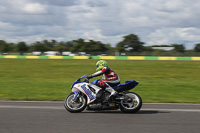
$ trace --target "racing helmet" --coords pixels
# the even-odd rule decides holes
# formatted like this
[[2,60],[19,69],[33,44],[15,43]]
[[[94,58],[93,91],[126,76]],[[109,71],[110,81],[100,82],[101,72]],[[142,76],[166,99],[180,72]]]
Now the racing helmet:
[[96,69],[97,67],[96,71],[100,71],[103,67],[107,67],[108,65],[106,61],[104,60],[99,60],[96,64]]

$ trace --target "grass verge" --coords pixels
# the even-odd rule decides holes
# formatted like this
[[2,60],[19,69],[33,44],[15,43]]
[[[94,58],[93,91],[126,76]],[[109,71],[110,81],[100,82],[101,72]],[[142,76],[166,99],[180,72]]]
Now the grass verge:
[[[0,100],[54,100],[52,101],[63,100],[70,92],[70,86],[76,79],[85,74],[89,75],[95,72],[95,64],[97,60],[73,60],[69,59],[61,60],[45,60],[47,59],[39,60],[17,59],[0,59]],[[144,102],[159,102],[194,103],[200,103],[200,86],[199,82],[200,76],[200,61],[138,61],[112,60],[108,60],[109,65],[120,77],[122,84],[127,80],[136,80],[141,83],[133,90],[141,96]]]

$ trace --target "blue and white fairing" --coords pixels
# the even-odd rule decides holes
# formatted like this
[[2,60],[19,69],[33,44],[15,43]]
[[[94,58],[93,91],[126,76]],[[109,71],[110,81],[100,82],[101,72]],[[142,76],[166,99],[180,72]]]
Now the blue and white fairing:
[[86,75],[85,75],[83,76],[77,80],[72,84],[71,89],[72,91],[75,95],[73,99],[75,99],[78,95],[79,91],[80,92],[84,93],[87,97],[87,104],[89,104],[95,100],[96,98],[96,94],[91,91],[88,86],[89,86],[89,83],[83,82],[79,80],[86,77]]
[[92,81],[91,84],[95,84],[93,85],[98,84],[99,79]]
[[85,75],[83,76],[82,77],[78,79],[72,84],[71,89],[72,91],[72,87],[73,88],[75,84],[82,83],[84,82],[80,81],[82,79],[86,77],[86,75]]

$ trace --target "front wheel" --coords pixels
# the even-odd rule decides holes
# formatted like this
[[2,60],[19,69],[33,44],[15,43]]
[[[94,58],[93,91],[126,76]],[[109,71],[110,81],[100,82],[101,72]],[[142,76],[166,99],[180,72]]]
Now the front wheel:
[[87,102],[87,100],[85,96],[83,95],[79,95],[76,99],[76,100],[73,99],[75,94],[74,93],[70,93],[72,94],[69,94],[66,98],[64,102],[64,106],[66,109],[67,110],[72,113],[77,113],[82,111],[86,108]]
[[126,100],[121,100],[120,109],[122,112],[129,113],[135,113],[139,111],[141,109],[142,105],[142,101],[141,97],[137,94],[133,92],[129,92],[125,94],[127,98]]

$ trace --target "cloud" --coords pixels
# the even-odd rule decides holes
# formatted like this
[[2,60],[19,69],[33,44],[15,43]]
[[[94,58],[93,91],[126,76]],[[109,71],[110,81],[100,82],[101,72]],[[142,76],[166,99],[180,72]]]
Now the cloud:
[[79,2],[79,0],[29,0],[32,2],[37,2],[45,5],[58,6],[62,7],[63,6],[70,6],[77,5]]
[[40,14],[47,13],[47,12],[44,6],[38,3],[31,3],[24,5],[24,7],[22,9],[22,11],[26,12],[24,13],[36,14]]
[[10,1],[0,0],[0,37],[7,41],[14,41],[12,40],[19,41],[25,40],[30,43],[36,40],[53,39],[60,41],[68,41],[80,38],[99,40],[106,43],[110,43],[114,46],[123,39],[123,36],[133,33],[138,35],[141,41],[146,42],[146,45],[156,45],[176,43],[186,43],[187,47],[191,47],[194,44],[200,42],[199,34],[200,24],[199,26],[200,18],[200,12],[199,10],[200,4],[199,0],[154,0],[149,1],[143,0],[98,0],[56,0],[14,0]]
[[172,43],[181,44],[186,44],[184,45],[188,48],[192,48],[194,45],[194,44],[199,42],[200,29],[198,28],[189,27],[187,28],[167,28],[159,29],[154,32],[153,32],[148,36],[149,40],[149,45],[164,44],[174,44]]

